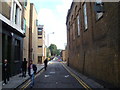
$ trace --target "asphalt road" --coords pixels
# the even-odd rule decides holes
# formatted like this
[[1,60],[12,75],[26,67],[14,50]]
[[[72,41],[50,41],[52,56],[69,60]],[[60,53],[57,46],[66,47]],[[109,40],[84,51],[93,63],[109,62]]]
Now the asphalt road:
[[[66,70],[60,62],[56,61],[50,61],[49,63],[46,71],[44,70],[38,75],[37,76],[35,79],[35,86],[34,84],[33,88],[83,88],[77,80]],[[25,88],[30,88],[30,85],[29,85]]]

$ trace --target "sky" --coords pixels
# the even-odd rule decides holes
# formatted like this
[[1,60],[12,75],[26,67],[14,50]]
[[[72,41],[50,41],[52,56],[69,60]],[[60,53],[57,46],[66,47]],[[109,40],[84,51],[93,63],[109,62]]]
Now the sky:
[[[66,24],[66,18],[69,7],[70,8],[72,1],[73,0],[30,0],[31,3],[34,3],[36,9],[38,14],[38,20],[40,25],[44,25],[44,29],[46,34],[45,33],[46,37],[46,45],[48,45],[48,39],[49,41],[49,46],[51,43],[56,45],[58,49],[65,49],[65,46],[67,42]],[[54,34],[51,33],[54,32]],[[49,36],[49,40],[48,38]]]

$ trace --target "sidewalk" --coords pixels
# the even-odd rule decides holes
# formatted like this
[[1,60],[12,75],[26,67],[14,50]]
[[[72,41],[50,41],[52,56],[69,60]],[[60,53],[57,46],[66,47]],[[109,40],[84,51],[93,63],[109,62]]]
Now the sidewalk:
[[101,85],[90,78],[89,78],[86,76],[76,71],[68,66],[67,66],[66,62],[63,62],[64,66],[68,68],[70,71],[76,75],[88,85],[92,88],[101,88],[101,89],[105,87]]
[[[18,77],[22,74],[21,73],[17,75],[10,78],[10,82],[7,84],[1,87],[4,88],[16,88],[27,80],[29,79],[28,71],[26,77]],[[43,69],[44,65],[45,64],[37,64],[37,72],[38,72]]]

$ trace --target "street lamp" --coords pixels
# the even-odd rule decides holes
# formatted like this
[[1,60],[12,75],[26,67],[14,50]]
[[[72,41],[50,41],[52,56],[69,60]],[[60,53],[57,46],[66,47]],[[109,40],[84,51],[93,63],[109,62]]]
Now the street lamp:
[[54,34],[54,32],[50,33],[48,33],[47,36],[47,44],[49,48],[49,36],[50,34]]

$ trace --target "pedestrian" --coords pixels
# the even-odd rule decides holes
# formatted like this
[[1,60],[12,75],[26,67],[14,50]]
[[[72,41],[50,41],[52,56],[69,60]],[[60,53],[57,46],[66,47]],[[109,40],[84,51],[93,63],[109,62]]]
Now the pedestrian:
[[10,76],[9,69],[9,65],[7,59],[5,59],[2,65],[3,73],[3,81],[4,79],[3,85],[7,84],[8,82],[9,84],[9,74]]
[[22,77],[26,77],[27,64],[26,58],[25,57],[23,62],[22,60],[22,67],[21,65],[22,69]]
[[35,86],[34,85],[34,77],[37,70],[37,68],[35,64],[34,65],[31,59],[28,67],[28,73],[31,79],[31,87]]
[[48,59],[47,57],[44,61],[44,66],[46,72],[47,67]]

